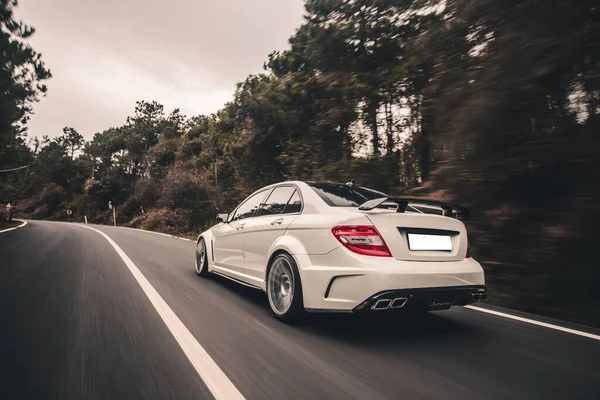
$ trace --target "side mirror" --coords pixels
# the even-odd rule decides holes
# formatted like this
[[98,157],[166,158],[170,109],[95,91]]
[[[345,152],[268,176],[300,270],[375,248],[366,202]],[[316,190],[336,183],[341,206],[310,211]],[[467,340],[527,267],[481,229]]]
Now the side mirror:
[[229,215],[226,213],[219,213],[218,215],[217,213],[216,220],[218,222],[226,222],[228,218]]

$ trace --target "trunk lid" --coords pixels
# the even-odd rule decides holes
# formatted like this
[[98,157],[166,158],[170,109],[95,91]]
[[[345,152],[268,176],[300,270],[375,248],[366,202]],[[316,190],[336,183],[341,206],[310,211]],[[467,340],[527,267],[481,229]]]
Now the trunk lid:
[[415,261],[457,261],[465,258],[467,249],[467,233],[464,223],[454,218],[438,215],[409,212],[399,213],[389,210],[376,209],[371,211],[357,211],[365,214],[380,233],[390,250],[393,257],[400,260]]

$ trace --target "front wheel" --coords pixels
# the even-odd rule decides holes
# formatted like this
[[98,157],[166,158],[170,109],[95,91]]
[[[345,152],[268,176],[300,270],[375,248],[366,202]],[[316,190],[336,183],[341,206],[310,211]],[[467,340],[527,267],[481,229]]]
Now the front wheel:
[[197,244],[195,255],[195,268],[197,276],[206,277],[210,275],[208,271],[208,266],[206,246],[203,238],[200,238]]
[[276,318],[289,322],[299,320],[305,313],[303,302],[302,286],[297,266],[293,258],[289,254],[283,253],[276,256],[271,262],[267,279],[267,293],[270,307],[272,312]]

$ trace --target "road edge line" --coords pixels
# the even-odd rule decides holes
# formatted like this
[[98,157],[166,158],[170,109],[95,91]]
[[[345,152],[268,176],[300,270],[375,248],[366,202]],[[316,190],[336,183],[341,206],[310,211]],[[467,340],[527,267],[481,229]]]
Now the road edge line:
[[17,220],[14,221],[20,221],[23,223],[19,225],[18,226],[9,228],[2,230],[0,230],[0,233],[2,233],[18,229],[18,228],[25,227],[23,226],[27,225],[27,221]]
[[136,228],[130,227],[126,227],[122,226],[122,227],[117,226],[117,228],[121,228],[139,231],[154,234],[173,238],[180,239],[186,241],[194,241],[191,239],[186,238],[159,232],[153,231]]
[[83,225],[77,225],[99,233],[109,242],[128,268],[181,348],[188,359],[202,380],[217,400],[246,400],[243,396],[187,328],[129,257],[107,234],[97,229]]
[[531,319],[517,316],[481,307],[466,305],[465,308],[502,317],[543,327],[559,331],[576,335],[600,341],[600,335],[596,335],[594,334],[560,326]]

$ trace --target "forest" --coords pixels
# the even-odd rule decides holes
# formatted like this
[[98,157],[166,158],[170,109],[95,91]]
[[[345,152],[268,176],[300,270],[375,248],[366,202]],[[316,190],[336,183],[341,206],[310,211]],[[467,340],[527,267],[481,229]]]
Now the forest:
[[0,0],[0,201],[17,205],[16,217],[81,222],[112,224],[108,201],[116,206],[116,224],[192,237],[213,224],[215,213],[229,211],[252,191],[267,184],[290,179],[345,182],[349,180],[397,196],[407,195],[449,201],[472,207],[472,217],[467,226],[474,256],[485,268],[491,303],[600,327],[600,270],[594,257],[595,237],[600,220],[600,169],[597,164],[600,147],[600,8],[597,1],[583,0],[306,0],[304,22],[289,39],[289,48],[265,55],[264,71],[239,83],[232,100],[212,115],[183,116],[177,109],[169,113],[154,99],[138,100],[121,126],[108,127],[87,140],[73,127],[66,126],[56,137],[27,137],[27,121],[46,89],[44,83],[52,74],[26,40],[35,29],[13,19],[15,1]]

